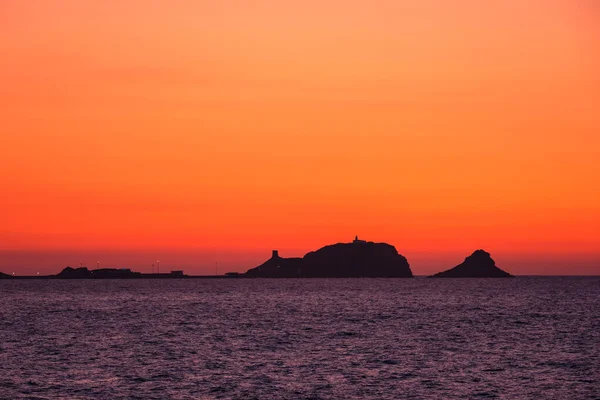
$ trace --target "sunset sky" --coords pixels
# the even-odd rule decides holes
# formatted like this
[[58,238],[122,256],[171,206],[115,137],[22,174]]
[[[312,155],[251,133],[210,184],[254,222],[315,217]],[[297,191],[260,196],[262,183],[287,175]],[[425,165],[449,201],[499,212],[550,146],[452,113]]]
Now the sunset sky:
[[430,274],[456,265],[475,249],[485,248],[502,268],[514,274],[600,274],[600,3],[594,0],[420,0],[189,1],[127,0],[1,0],[0,11],[0,271],[19,274],[52,273],[72,264],[130,267],[147,273],[158,258],[165,270],[183,269],[190,274],[214,273],[216,261],[220,272],[245,270],[265,260],[276,247],[283,256],[299,256],[326,244],[360,238],[391,243],[408,259],[415,275]]

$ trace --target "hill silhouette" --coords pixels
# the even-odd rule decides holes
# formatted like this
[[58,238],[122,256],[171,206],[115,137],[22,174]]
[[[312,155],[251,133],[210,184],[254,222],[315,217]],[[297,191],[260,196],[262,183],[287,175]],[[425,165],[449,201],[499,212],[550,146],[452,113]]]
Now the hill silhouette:
[[11,276],[7,274],[0,272],[0,279],[6,279],[11,278]]
[[399,254],[394,246],[384,243],[367,242],[357,239],[351,243],[342,243],[326,246],[318,250],[307,254],[301,258],[286,258],[280,257],[277,251],[273,251],[273,257],[256,268],[248,270],[244,276],[251,277],[271,277],[275,278],[294,277],[410,277],[414,276],[405,257]]
[[512,277],[512,275],[504,271],[496,266],[494,261],[488,252],[480,249],[473,252],[473,254],[467,257],[464,262],[451,269],[433,275],[434,278],[471,278],[488,277],[492,278],[501,277]]

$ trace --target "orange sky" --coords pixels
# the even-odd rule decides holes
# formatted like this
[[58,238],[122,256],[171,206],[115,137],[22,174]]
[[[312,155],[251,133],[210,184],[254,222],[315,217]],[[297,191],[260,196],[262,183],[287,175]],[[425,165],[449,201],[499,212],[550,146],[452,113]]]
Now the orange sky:
[[358,233],[365,239],[392,243],[408,258],[416,275],[430,273],[455,265],[476,248],[488,249],[501,267],[518,274],[600,274],[600,7],[594,0],[414,1],[380,0],[231,1],[79,0],[30,1],[2,0],[0,12],[0,271],[21,273],[54,272],[68,264],[88,263],[141,268],[163,255],[163,265],[183,266],[188,273],[213,273],[215,260],[228,270],[246,270],[270,255],[271,248],[279,248],[283,255],[297,256],[328,243],[351,240]]

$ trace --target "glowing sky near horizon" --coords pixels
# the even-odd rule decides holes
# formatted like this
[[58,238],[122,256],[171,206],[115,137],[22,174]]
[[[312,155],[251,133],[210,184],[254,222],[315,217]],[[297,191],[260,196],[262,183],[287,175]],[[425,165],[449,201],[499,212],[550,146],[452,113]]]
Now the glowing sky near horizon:
[[600,274],[600,6],[594,0],[318,1],[232,1],[78,0],[32,1],[2,0],[0,12],[0,272],[16,266],[17,273],[52,272],[65,265],[110,254],[109,265],[146,265],[159,254],[171,254],[171,264],[185,265],[188,273],[212,273],[215,258],[223,259],[223,268],[242,271],[269,256],[271,248],[279,248],[283,255],[299,256],[324,244],[351,240],[356,233],[367,239],[392,243],[409,259],[415,273],[430,273],[453,266],[477,248],[486,248],[501,266],[513,273],[566,274]]

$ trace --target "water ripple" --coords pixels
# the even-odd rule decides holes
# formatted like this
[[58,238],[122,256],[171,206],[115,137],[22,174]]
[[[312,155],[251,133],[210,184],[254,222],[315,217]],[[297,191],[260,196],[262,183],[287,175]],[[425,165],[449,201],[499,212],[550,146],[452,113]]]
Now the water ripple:
[[599,379],[600,373],[600,278],[518,278],[510,280],[346,279],[275,280],[69,281],[0,281],[0,399],[166,399],[294,399],[505,398],[600,399]]

